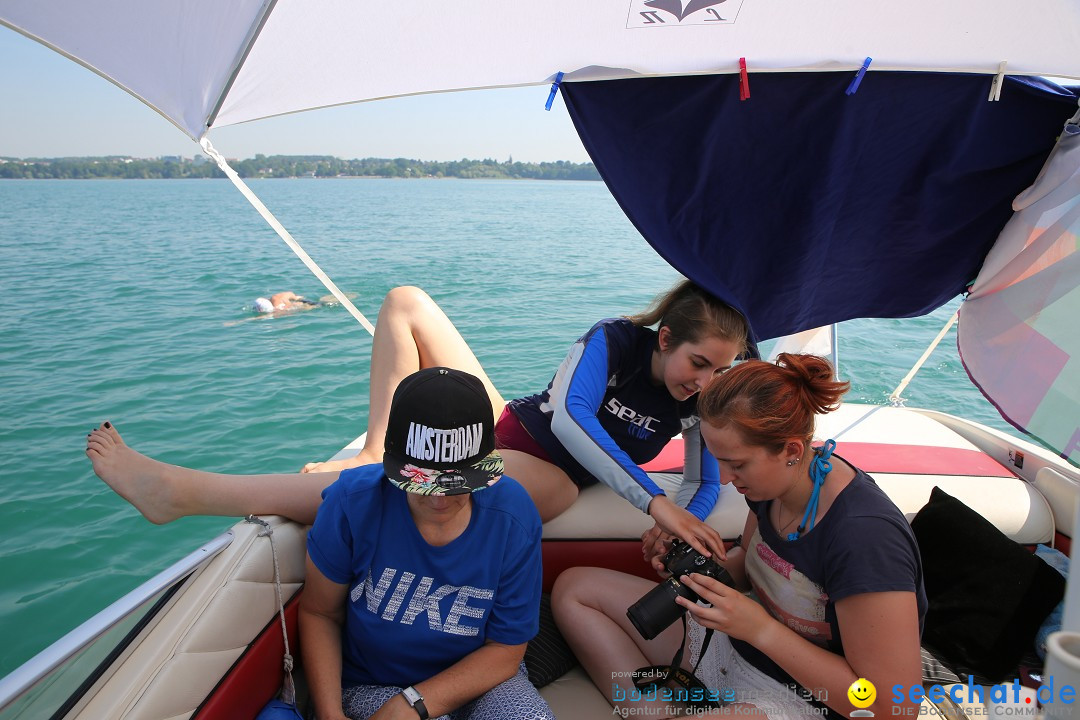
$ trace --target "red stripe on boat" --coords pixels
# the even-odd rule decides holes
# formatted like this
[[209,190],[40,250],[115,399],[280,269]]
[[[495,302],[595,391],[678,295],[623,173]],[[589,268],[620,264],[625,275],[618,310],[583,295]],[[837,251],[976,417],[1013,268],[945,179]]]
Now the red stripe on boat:
[[[274,616],[192,715],[192,720],[235,720],[239,718],[254,718],[266,703],[276,695],[284,680],[283,656],[284,646],[279,615],[276,611]],[[302,588],[284,605],[291,653],[298,661],[300,652],[298,638],[298,609]]]
[[[837,454],[857,467],[869,473],[920,474],[962,476],[1015,477],[1013,473],[989,456],[977,450],[962,448],[900,444],[853,442],[842,442],[837,445]],[[640,467],[650,472],[681,472],[683,464],[683,440],[675,437],[656,458]]]
[[682,472],[684,461],[684,455],[683,442],[682,438],[674,438],[666,445],[657,457],[650,461],[639,466],[649,472]]

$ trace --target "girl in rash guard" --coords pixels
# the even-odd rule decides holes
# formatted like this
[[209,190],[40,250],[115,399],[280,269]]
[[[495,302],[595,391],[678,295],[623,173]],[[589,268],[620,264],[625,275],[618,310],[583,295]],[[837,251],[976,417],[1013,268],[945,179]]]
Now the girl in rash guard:
[[[308,481],[237,480],[200,485],[197,491],[179,484],[151,490],[126,489],[121,493],[152,521],[165,522],[184,515],[280,514],[302,522],[312,522],[324,489],[342,469],[381,462],[390,400],[400,380],[421,368],[446,365],[480,377],[498,414],[496,436],[508,473],[524,486],[545,521],[560,515],[574,502],[581,488],[600,481],[653,518],[652,542],[664,533],[681,538],[705,554],[724,554],[720,535],[703,521],[715,504],[719,489],[719,469],[702,442],[696,410],[697,394],[714,376],[728,369],[747,348],[748,326],[740,313],[687,280],[658,298],[647,313],[600,321],[575,342],[546,389],[540,394],[505,402],[454,325],[433,300],[417,287],[398,287],[388,293],[380,310],[372,347],[369,414],[365,447],[353,458],[305,465]],[[686,464],[677,504],[637,466],[655,457],[672,437],[681,432],[685,438]]]

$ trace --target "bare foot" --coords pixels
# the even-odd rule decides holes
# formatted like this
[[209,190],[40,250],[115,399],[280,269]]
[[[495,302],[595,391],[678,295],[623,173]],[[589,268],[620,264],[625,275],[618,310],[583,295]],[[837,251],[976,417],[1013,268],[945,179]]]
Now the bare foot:
[[179,518],[183,515],[178,508],[174,489],[170,481],[168,470],[171,466],[138,453],[125,444],[118,432],[108,421],[89,433],[85,453],[92,463],[95,474],[118,494],[133,505],[152,523],[163,524]]
[[302,473],[339,472],[343,470],[369,464],[382,463],[382,458],[380,453],[377,457],[374,453],[370,453],[365,449],[355,456],[339,460],[333,460],[322,462],[313,462],[305,464],[301,470]]

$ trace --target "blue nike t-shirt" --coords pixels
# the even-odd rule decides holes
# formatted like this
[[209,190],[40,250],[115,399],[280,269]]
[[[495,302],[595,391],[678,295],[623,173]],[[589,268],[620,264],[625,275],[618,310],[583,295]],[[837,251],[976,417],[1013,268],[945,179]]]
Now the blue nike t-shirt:
[[514,646],[528,641],[537,633],[542,574],[540,517],[525,491],[516,481],[505,476],[489,488],[472,494],[472,516],[464,533],[444,547],[431,546],[423,539],[408,509],[406,493],[385,480],[382,466],[376,464],[343,471],[338,480],[323,492],[323,502],[308,536],[308,552],[315,566],[332,582],[349,585],[343,634],[343,685],[412,685],[441,672],[490,640]]

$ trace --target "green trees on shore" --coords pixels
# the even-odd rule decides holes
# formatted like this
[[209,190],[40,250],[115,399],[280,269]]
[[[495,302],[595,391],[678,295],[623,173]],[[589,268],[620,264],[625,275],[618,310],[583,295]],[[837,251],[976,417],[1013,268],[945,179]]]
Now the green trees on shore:
[[[425,161],[401,158],[391,159],[372,158],[345,160],[330,156],[309,156],[258,155],[244,160],[230,160],[230,164],[243,178],[348,177],[437,178],[444,177],[506,179],[599,180],[600,176],[592,163],[573,163],[564,161],[537,163],[465,159],[447,162]],[[112,156],[108,157],[0,159],[0,179],[93,179],[98,178],[135,179],[224,178],[217,166],[201,157],[195,159],[168,157],[149,159]]]

